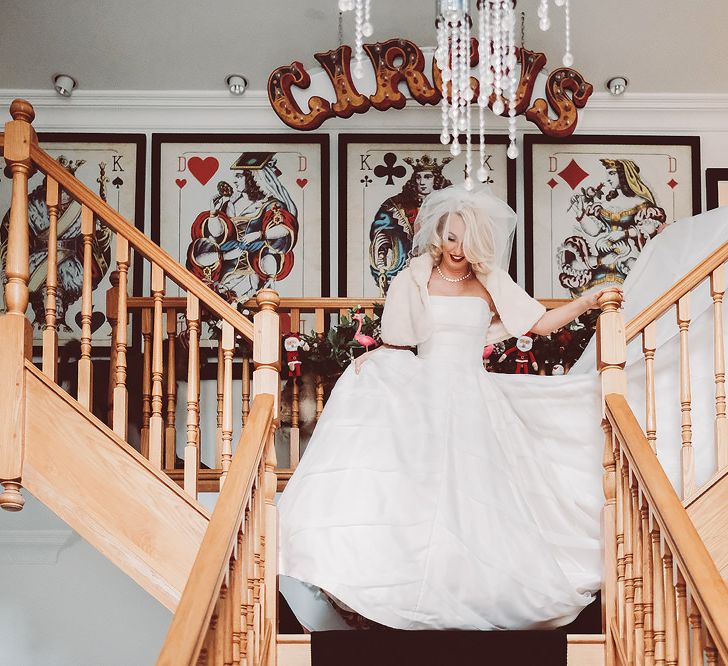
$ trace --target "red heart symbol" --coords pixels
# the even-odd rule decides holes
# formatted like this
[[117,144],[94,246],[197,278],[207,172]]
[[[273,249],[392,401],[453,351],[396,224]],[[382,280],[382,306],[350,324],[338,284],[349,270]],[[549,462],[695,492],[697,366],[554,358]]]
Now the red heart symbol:
[[187,180],[185,179],[176,179],[175,181],[178,187],[181,189],[187,184]]
[[219,167],[219,163],[217,159],[211,156],[206,158],[193,157],[188,160],[187,165],[189,170],[196,179],[203,185],[207,184],[217,171]]
[[308,181],[308,179],[304,178],[299,178],[295,180],[299,187],[303,188],[307,185]]

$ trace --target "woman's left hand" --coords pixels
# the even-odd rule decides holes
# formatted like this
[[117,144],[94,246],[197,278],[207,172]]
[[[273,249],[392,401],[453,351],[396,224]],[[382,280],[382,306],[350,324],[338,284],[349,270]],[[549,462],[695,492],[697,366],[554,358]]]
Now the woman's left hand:
[[624,294],[622,289],[618,287],[612,287],[581,296],[584,300],[585,310],[595,309],[599,308],[598,301],[603,294],[609,291],[618,291],[622,296],[622,303],[624,303]]

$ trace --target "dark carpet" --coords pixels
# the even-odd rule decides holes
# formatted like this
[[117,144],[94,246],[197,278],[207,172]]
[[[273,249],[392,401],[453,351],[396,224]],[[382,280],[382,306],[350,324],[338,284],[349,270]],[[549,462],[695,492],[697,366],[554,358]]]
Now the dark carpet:
[[408,631],[375,629],[366,631],[344,631],[316,632],[311,634],[312,666],[417,666],[566,666],[567,645],[565,631],[515,631],[511,632],[459,631]]

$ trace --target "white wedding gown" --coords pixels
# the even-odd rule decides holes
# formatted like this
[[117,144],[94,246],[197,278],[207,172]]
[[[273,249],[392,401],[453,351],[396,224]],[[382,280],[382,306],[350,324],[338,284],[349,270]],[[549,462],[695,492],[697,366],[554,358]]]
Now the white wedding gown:
[[[486,301],[478,297],[430,297],[435,334],[414,353],[383,348],[370,356],[357,376],[350,365],[335,387],[300,464],[280,499],[280,573],[323,589],[360,614],[383,625],[403,629],[514,629],[556,626],[570,622],[591,599],[600,582],[599,515],[602,503],[599,394],[593,376],[561,378],[486,373],[480,360],[491,315]],[[585,442],[583,434],[597,430],[597,439]]]
[[[349,628],[321,593],[319,587],[365,617],[388,626],[405,629],[519,629],[566,625],[591,599],[601,579],[600,510],[603,504],[602,471],[601,388],[596,370],[594,339],[567,376],[553,377],[490,374],[481,367],[481,354],[491,314],[484,300],[470,297],[430,297],[435,333],[418,351],[379,350],[365,362],[358,377],[349,366],[335,387],[298,468],[280,499],[280,589],[303,625],[312,630]],[[676,222],[647,244],[624,283],[627,322],[728,239],[727,207]],[[690,353],[696,481],[704,484],[715,468],[712,435],[714,411],[712,299],[706,281],[691,294]],[[673,484],[679,483],[680,431],[678,341],[674,310],[658,319],[655,381],[658,409],[658,457]],[[627,347],[628,399],[640,421],[644,416],[644,366],[639,339]],[[728,332],[728,308],[724,308],[724,330]]]

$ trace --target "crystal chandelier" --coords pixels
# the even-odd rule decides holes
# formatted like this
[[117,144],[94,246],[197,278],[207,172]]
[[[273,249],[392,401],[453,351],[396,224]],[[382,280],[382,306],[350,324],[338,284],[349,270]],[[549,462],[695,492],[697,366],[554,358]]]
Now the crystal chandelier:
[[355,39],[354,58],[355,62],[352,72],[356,78],[362,79],[364,75],[364,70],[363,61],[364,57],[363,48],[363,37],[370,37],[373,33],[373,27],[370,20],[371,10],[371,0],[338,0],[338,7],[341,12],[355,11]]
[[[470,190],[473,186],[473,165],[471,140],[472,118],[472,106],[477,104],[479,136],[479,166],[475,175],[481,183],[487,180],[485,145],[485,114],[488,106],[495,116],[507,115],[509,142],[507,157],[514,160],[519,154],[516,139],[516,115],[517,93],[520,76],[515,39],[516,0],[475,0],[477,12],[478,82],[471,78],[473,17],[470,7],[470,0],[435,0],[437,46],[435,52],[435,60],[442,77],[441,121],[442,129],[440,138],[443,145],[449,145],[451,154],[457,157],[463,150],[460,137],[464,135],[465,147],[465,186]],[[355,41],[353,74],[358,78],[363,78],[363,37],[373,35],[373,28],[370,20],[371,0],[338,0],[340,12],[355,10]],[[570,13],[569,0],[553,0],[555,5],[563,8],[565,23],[565,50],[562,62],[565,67],[571,67],[574,61],[570,41]],[[539,28],[545,31],[550,28],[549,0],[538,0]]]

